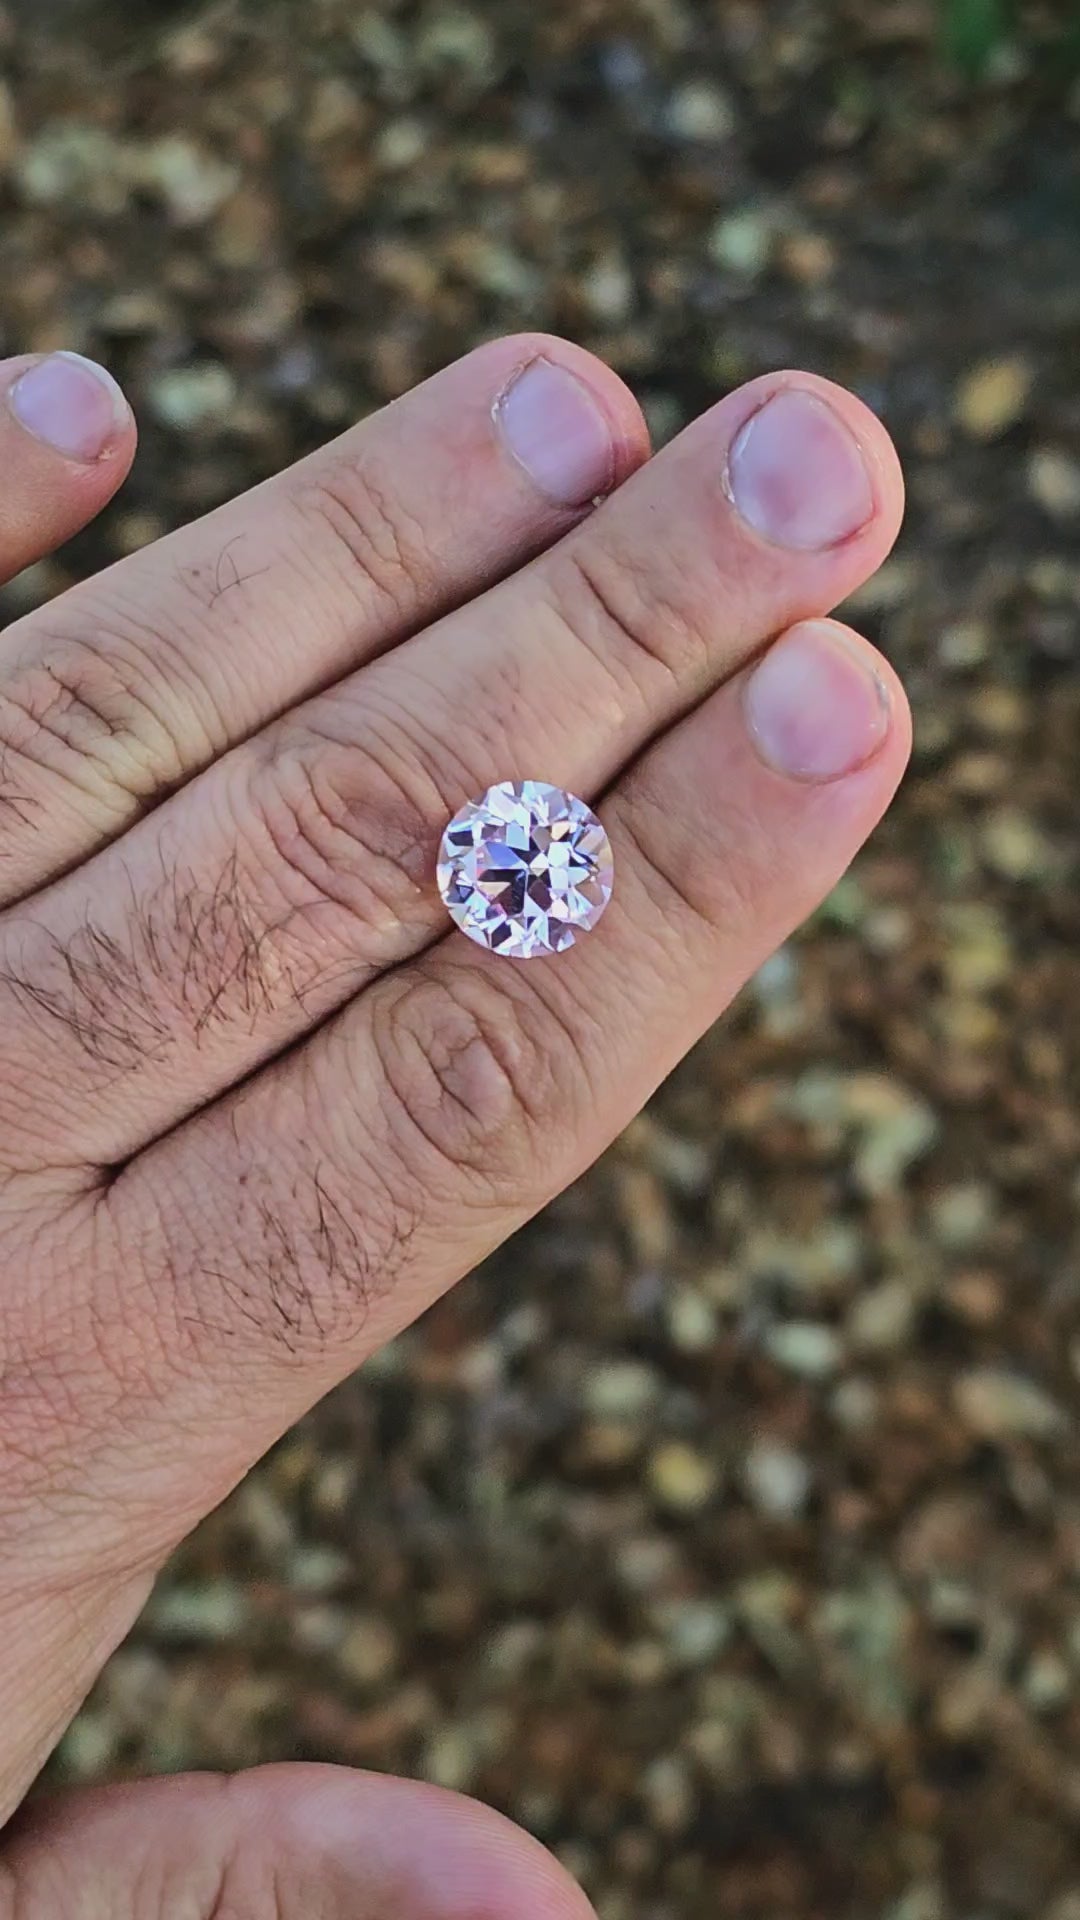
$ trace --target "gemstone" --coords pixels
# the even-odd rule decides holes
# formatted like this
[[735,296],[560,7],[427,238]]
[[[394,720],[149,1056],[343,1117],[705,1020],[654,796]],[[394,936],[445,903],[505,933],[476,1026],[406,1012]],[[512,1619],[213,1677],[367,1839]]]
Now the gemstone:
[[501,782],[461,809],[446,829],[439,850],[437,885],[452,919],[469,938],[499,954],[522,959],[562,951],[595,926],[610,900],[613,884],[613,859],[609,840],[598,818],[581,799],[544,781]]

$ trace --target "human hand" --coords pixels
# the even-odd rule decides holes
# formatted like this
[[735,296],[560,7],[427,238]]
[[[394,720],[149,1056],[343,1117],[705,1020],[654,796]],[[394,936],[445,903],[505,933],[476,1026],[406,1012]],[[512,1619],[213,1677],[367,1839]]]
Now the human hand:
[[[832,886],[891,798],[909,751],[909,716],[896,676],[862,639],[820,618],[880,565],[900,522],[902,482],[884,430],[853,398],[806,374],[771,375],[728,397],[649,464],[641,415],[616,377],[566,342],[525,336],[486,345],[324,452],[14,624],[0,643],[0,1576],[0,1819],[13,1811],[176,1543],[294,1419],[577,1175],[621,1128],[753,971]],[[308,1767],[107,1790],[23,1812],[0,1850],[0,1920],[15,1914],[348,1914],[394,1900],[415,1915],[576,1912],[582,1899],[540,1850],[484,1810],[421,1786]],[[598,801],[615,852],[616,894],[598,930],[561,957],[518,964],[484,953],[451,930],[433,883],[435,852],[447,817],[498,779],[542,777]],[[105,466],[65,464],[37,546],[65,534],[111,491]],[[18,566],[36,550],[30,515],[4,559]],[[123,471],[134,435],[124,422],[108,473]],[[9,422],[0,443],[45,459]]]

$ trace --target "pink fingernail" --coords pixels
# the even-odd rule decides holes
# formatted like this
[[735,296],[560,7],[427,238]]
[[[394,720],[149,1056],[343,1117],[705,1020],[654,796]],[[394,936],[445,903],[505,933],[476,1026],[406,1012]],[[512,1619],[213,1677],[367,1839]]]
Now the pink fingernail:
[[543,358],[534,359],[514,380],[495,406],[495,419],[509,451],[543,494],[560,506],[577,507],[610,490],[614,480],[615,459],[610,426],[587,386],[565,368]]
[[762,659],[747,682],[745,696],[746,721],[757,752],[768,765],[788,778],[823,784],[843,777],[866,765],[882,749],[891,727],[891,703],[887,686],[874,668],[871,655],[846,638],[834,624],[825,621],[803,623],[783,636]]
[[808,551],[825,549],[853,535],[871,519],[876,506],[872,486],[859,446],[844,422],[824,400],[803,388],[786,388],[774,395],[745,423],[730,449],[727,478],[729,495],[744,520],[767,539],[785,548]]
[[88,465],[108,452],[128,426],[131,411],[122,390],[107,370],[76,352],[60,351],[30,367],[8,392],[8,404],[14,416],[27,431],[65,457]]

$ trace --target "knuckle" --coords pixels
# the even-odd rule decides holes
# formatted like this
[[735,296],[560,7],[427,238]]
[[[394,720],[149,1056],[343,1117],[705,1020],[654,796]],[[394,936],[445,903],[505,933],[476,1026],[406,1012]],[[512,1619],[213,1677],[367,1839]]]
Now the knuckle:
[[500,986],[466,961],[398,976],[374,1011],[373,1034],[380,1065],[389,1131],[418,1181],[429,1187],[447,1179],[453,1192],[478,1187],[483,1201],[519,1206],[533,1186],[545,1191],[553,1140],[572,1133],[576,1091],[566,1064],[566,1037],[546,1003],[522,984]]
[[649,695],[661,681],[695,684],[707,669],[711,653],[707,612],[668,592],[648,557],[602,543],[591,528],[588,535],[568,545],[555,564],[556,597],[560,613],[581,641]]
[[11,671],[0,690],[0,751],[11,770],[18,763],[59,777],[110,802],[123,815],[152,795],[162,780],[180,776],[182,762],[178,747],[160,716],[151,675],[146,664],[150,649],[146,639],[137,644],[121,631],[120,616],[92,641],[79,637],[60,637],[52,644],[36,644],[31,655]]
[[402,747],[368,730],[363,744],[321,732],[315,717],[300,725],[291,724],[261,760],[249,782],[240,816],[254,822],[254,840],[271,866],[271,883],[290,909],[329,909],[341,915],[341,936],[359,958],[374,961],[401,947],[402,930],[430,931],[431,905],[430,885],[438,842],[450,808],[434,777]]
[[346,584],[368,605],[372,596],[401,620],[409,619],[429,597],[436,565],[420,522],[409,513],[389,477],[380,470],[372,457],[363,461],[344,455],[324,454],[297,482],[294,501],[304,527],[313,522],[337,555]]

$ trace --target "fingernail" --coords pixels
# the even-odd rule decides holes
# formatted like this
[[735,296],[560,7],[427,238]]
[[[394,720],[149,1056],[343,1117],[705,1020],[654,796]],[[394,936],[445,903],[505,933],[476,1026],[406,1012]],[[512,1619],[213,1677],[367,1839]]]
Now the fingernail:
[[792,779],[822,783],[838,779],[866,765],[882,747],[890,730],[891,706],[888,689],[872,663],[872,658],[829,622],[804,622],[777,641],[754,670],[746,686],[745,705],[748,728],[759,756],[773,769]]
[[13,415],[29,433],[67,458],[90,464],[106,454],[129,424],[130,408],[121,388],[105,368],[79,354],[60,350],[29,368],[12,387],[7,398]]
[[614,481],[614,453],[610,426],[587,386],[567,369],[545,359],[537,357],[514,380],[495,406],[495,419],[510,452],[540,491],[560,506],[577,507],[609,491]]
[[745,423],[729,451],[728,492],[742,518],[767,539],[783,547],[798,550],[823,550],[853,535],[871,519],[875,508],[874,493],[862,455],[853,434],[825,401],[803,388],[786,388],[775,395]]

